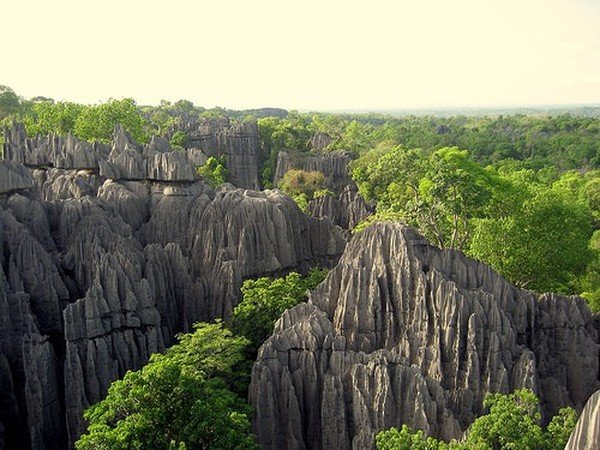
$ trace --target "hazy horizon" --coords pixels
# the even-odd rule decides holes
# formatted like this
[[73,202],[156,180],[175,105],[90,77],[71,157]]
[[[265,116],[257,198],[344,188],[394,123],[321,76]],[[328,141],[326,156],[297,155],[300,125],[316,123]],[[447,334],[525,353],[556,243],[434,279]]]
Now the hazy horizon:
[[132,97],[140,104],[156,104],[162,99],[173,101],[188,99],[200,106],[239,109],[271,107],[309,111],[386,111],[416,109],[591,107],[600,104],[600,3],[596,0],[470,0],[378,1],[368,4],[336,0],[287,4],[273,0],[253,2],[228,1],[206,4],[181,0],[165,4],[135,0],[121,4],[115,0],[88,5],[72,0],[49,2],[24,0],[6,5],[2,10],[9,19],[2,29],[12,40],[4,50],[0,81],[28,99],[39,95],[84,103],[95,103],[112,98]]

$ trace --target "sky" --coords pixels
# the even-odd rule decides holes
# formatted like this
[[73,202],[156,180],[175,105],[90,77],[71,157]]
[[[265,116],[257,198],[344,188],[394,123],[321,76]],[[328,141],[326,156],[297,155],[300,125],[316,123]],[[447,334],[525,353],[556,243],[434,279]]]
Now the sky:
[[42,96],[93,104],[112,98],[134,97],[140,104],[156,104],[162,99],[173,101],[186,98],[203,107],[219,106],[238,109],[270,106],[304,110],[399,109],[403,108],[523,106],[600,103],[600,0],[362,0],[211,0],[102,0],[8,0],[1,7],[0,31],[4,37],[0,66],[0,85],[8,85],[24,97]]

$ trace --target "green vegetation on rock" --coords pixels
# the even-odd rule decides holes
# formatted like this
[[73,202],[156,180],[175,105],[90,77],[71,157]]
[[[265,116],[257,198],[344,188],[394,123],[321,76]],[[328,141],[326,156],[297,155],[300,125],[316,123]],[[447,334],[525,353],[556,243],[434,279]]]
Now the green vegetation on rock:
[[562,408],[544,430],[540,425],[541,417],[539,410],[539,401],[533,392],[527,389],[522,389],[509,394],[488,394],[484,401],[484,406],[489,409],[489,413],[476,419],[467,431],[465,440],[447,443],[431,437],[426,437],[420,429],[415,431],[404,425],[399,430],[395,428],[379,432],[376,437],[376,444],[378,450],[503,450],[515,449],[530,450],[560,450],[564,448],[576,423],[576,412],[571,408]]
[[305,277],[296,272],[291,272],[286,277],[274,278],[263,277],[255,280],[246,280],[242,287],[243,300],[234,308],[232,323],[232,329],[237,333],[249,339],[253,349],[257,351],[260,346],[272,333],[274,324],[284,311],[306,300],[308,291],[315,288],[326,276],[327,270],[313,267]]
[[129,371],[123,379],[113,382],[105,399],[89,408],[84,415],[89,424],[87,431],[76,444],[77,450],[108,449],[114,450],[145,449],[169,450],[221,448],[242,449],[256,449],[255,437],[251,434],[249,416],[251,408],[232,389],[240,375],[234,369],[242,361],[247,339],[235,336],[219,322],[211,324],[197,324],[194,333],[179,335],[180,342],[162,354],[152,355],[149,364],[137,371]]
[[294,200],[302,210],[306,212],[308,203],[312,199],[320,196],[327,195],[328,190],[324,189],[323,184],[325,179],[324,174],[318,171],[306,171],[298,169],[291,169],[285,173],[279,184],[280,189]]
[[196,167],[197,174],[201,176],[213,189],[222,184],[228,181],[229,175],[225,163],[224,158],[209,157],[203,166]]

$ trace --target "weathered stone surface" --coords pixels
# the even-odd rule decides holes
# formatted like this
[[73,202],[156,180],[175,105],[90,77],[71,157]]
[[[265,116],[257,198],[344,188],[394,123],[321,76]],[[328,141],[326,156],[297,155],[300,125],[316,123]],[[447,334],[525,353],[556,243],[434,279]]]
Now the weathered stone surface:
[[332,139],[327,133],[321,132],[317,132],[312,136],[310,143],[311,148],[320,151],[324,149],[332,143]]
[[0,195],[21,190],[33,188],[33,179],[30,171],[24,166],[15,162],[7,160],[0,160]]
[[67,169],[98,169],[99,161],[108,157],[109,146],[98,142],[90,143],[80,140],[72,135],[62,136],[52,135],[27,138],[23,125],[17,122],[5,135],[5,158],[30,166],[37,166]]
[[58,169],[50,168],[48,169],[36,169],[32,171],[38,195],[41,199],[51,202],[73,198],[81,198],[85,196],[95,196],[99,188],[106,179],[93,171],[85,169],[76,170]]
[[159,137],[153,137],[148,145],[137,144],[121,126],[117,125],[115,129],[115,134],[112,149],[106,161],[103,160],[99,162],[101,176],[115,180],[146,180],[169,181],[193,181],[195,177],[194,167],[189,163],[184,153],[172,150],[168,141]]
[[521,387],[531,388],[540,396],[544,415],[554,414],[560,406],[571,405],[580,410],[591,393],[598,388],[598,338],[588,306],[583,299],[549,294],[538,296],[510,285],[485,265],[469,259],[455,251],[443,251],[430,245],[412,229],[393,224],[378,224],[354,236],[337,266],[311,295],[309,302],[286,311],[276,325],[274,333],[261,348],[252,372],[250,399],[256,410],[254,428],[264,448],[372,448],[376,430],[405,424],[445,439],[459,436],[482,410],[483,397],[488,392],[508,392]]
[[[66,289],[60,278],[53,259],[41,243],[34,238],[32,232],[38,232],[42,240],[48,237],[48,229],[43,230],[45,216],[39,217],[39,208],[26,198],[12,196],[4,206],[0,205],[0,395],[1,401],[0,414],[6,448],[34,448],[59,449],[65,447],[64,422],[61,412],[61,371],[55,345],[50,341],[60,335],[60,301],[66,297]],[[17,220],[28,205],[29,214],[27,226]],[[40,326],[48,335],[40,334]]]
[[346,186],[353,183],[349,173],[348,166],[351,160],[350,156],[345,152],[337,151],[316,156],[294,155],[282,151],[278,155],[274,181],[276,186],[288,170],[293,169],[299,169],[307,171],[317,171],[322,172],[325,176],[325,181],[324,185],[328,188],[333,190],[337,193],[341,192]]
[[[157,167],[159,175],[174,173],[175,181],[109,179],[93,170],[72,170],[41,167],[31,169],[11,161],[2,161],[2,167],[16,167],[17,173],[29,180],[27,184],[13,181],[0,200],[0,388],[0,436],[9,448],[61,449],[70,447],[85,428],[82,416],[84,409],[104,396],[111,382],[146,363],[151,354],[171,345],[176,332],[189,331],[196,321],[228,316],[239,299],[242,279],[334,261],[346,245],[340,230],[328,219],[307,218],[290,199],[278,191],[256,192],[223,185],[215,192],[200,181],[180,180],[176,170],[154,164],[144,167]],[[165,150],[167,143],[155,140],[144,150],[123,133],[117,133],[114,146],[142,155]],[[118,168],[135,174],[136,164],[125,163]]]
[[592,395],[587,402],[579,418],[575,428],[564,450],[600,450],[600,389]]
[[[195,167],[203,165],[209,156],[224,157],[231,182],[238,187],[256,189],[260,186],[258,179],[262,158],[258,137],[258,129],[255,121],[233,123],[226,119],[199,119],[189,117],[179,127],[189,135],[191,148],[181,151],[174,151],[166,139],[154,136],[148,145],[136,143],[121,125],[116,125],[112,147],[98,142],[88,143],[68,134],[66,137],[53,135],[28,138],[23,125],[17,122],[5,134],[5,159],[32,167],[44,169],[68,169],[70,173],[54,172],[44,177],[40,174],[38,184],[48,198],[66,198],[70,191],[75,196],[85,191],[84,183],[96,188],[107,178],[115,180],[143,180],[191,182],[199,178]],[[14,174],[10,177],[0,177],[0,194],[5,190],[23,189],[22,184],[13,187],[17,179]],[[44,186],[47,177],[51,178],[52,187]],[[82,171],[76,176],[72,171]],[[0,174],[4,175],[3,170],[0,166]]]
[[[205,156],[224,157],[231,183],[240,188],[256,189],[260,188],[259,177],[259,170],[262,157],[259,144],[258,127],[255,121],[232,122],[227,118],[219,119],[191,119],[183,122],[178,128],[189,136],[188,160],[193,161],[198,161],[198,148]],[[203,162],[194,164],[200,166]]]
[[336,225],[340,226],[343,230],[350,230],[374,212],[373,206],[368,204],[358,193],[354,185],[347,185],[339,195],[335,196],[326,195],[312,200],[308,202],[308,213],[314,217],[322,218],[327,217]]

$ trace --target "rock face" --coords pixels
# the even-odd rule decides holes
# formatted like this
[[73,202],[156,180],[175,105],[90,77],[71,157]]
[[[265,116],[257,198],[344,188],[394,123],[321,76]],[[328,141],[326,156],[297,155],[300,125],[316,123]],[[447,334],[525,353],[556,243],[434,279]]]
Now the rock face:
[[209,156],[224,157],[231,181],[237,187],[253,189],[259,189],[259,169],[262,158],[258,137],[258,128],[256,122],[231,123],[228,119],[220,120],[201,120],[188,118],[180,127],[189,135],[189,143],[191,147],[183,151],[173,151],[168,140],[155,136],[148,145],[137,144],[120,125],[116,127],[112,147],[99,142],[89,143],[70,135],[27,138],[23,124],[16,123],[5,135],[5,158],[33,168],[79,170],[85,170],[92,174],[99,174],[103,179],[124,180],[189,181],[200,178],[196,175],[195,168],[205,163]]
[[25,167],[20,164],[7,160],[0,160],[0,194],[4,194],[23,189],[28,189],[33,187],[33,179],[30,171]]
[[189,138],[188,147],[199,149],[207,156],[224,157],[226,166],[228,170],[232,184],[241,188],[256,189],[260,188],[259,177],[259,170],[262,159],[260,148],[257,123],[253,121],[233,122],[226,118],[220,119],[196,119],[184,121],[179,128],[187,134]]
[[100,175],[115,180],[144,180],[167,181],[192,181],[196,178],[194,168],[188,161],[184,152],[173,151],[169,143],[166,139],[154,136],[148,145],[138,145],[121,126],[117,125],[112,149],[106,161],[100,161]]
[[65,137],[53,135],[47,136],[37,136],[33,138],[27,138],[23,124],[17,123],[5,134],[5,158],[30,166],[37,166],[67,169],[98,169],[100,160],[106,159],[110,150],[108,146],[97,142],[92,144],[78,139],[70,134]]
[[[111,151],[92,168],[58,168],[37,146],[18,147],[14,138],[9,145],[15,160],[26,156],[30,168],[9,159],[0,161],[0,399],[0,440],[7,448],[56,449],[70,448],[84,429],[83,410],[103,397],[112,381],[147,362],[150,355],[172,344],[175,333],[189,331],[194,322],[228,316],[239,299],[242,279],[305,267],[317,262],[329,265],[338,258],[346,244],[341,231],[328,220],[305,216],[292,200],[277,191],[256,192],[223,185],[216,192],[190,175],[186,154],[167,153],[165,141],[155,140],[145,147],[133,142],[121,129],[117,131]],[[55,154],[66,155],[79,151],[59,138]],[[34,149],[30,153],[13,149]]]
[[347,185],[339,195],[335,196],[326,195],[309,201],[308,206],[308,213],[314,217],[329,217],[333,223],[345,230],[352,230],[357,224],[365,219],[374,212],[373,206],[368,204],[358,193],[354,185]]
[[293,169],[299,169],[307,171],[321,171],[325,176],[325,187],[337,192],[341,192],[346,186],[353,183],[349,173],[348,166],[351,160],[350,156],[345,152],[333,152],[316,156],[295,156],[285,152],[280,152],[278,155],[274,179],[276,186],[288,170]]
[[327,133],[321,132],[317,132],[312,136],[310,143],[310,147],[319,151],[323,150],[332,143],[332,139]]
[[591,450],[600,450],[600,390],[593,394],[586,404],[579,418],[575,428],[564,450],[578,450],[582,449]]
[[531,388],[541,399],[544,415],[554,414],[561,406],[571,405],[580,411],[588,398],[599,386],[598,332],[587,304],[580,298],[547,294],[540,296],[513,287],[488,267],[453,251],[443,251],[430,245],[412,229],[393,224],[378,224],[356,235],[347,247],[338,265],[310,296],[309,302],[286,311],[277,323],[273,335],[262,346],[252,372],[250,399],[256,410],[253,427],[263,448],[362,449],[373,448],[375,431],[405,424],[444,439],[457,438],[482,411],[483,396],[488,392],[507,392],[524,387]]

